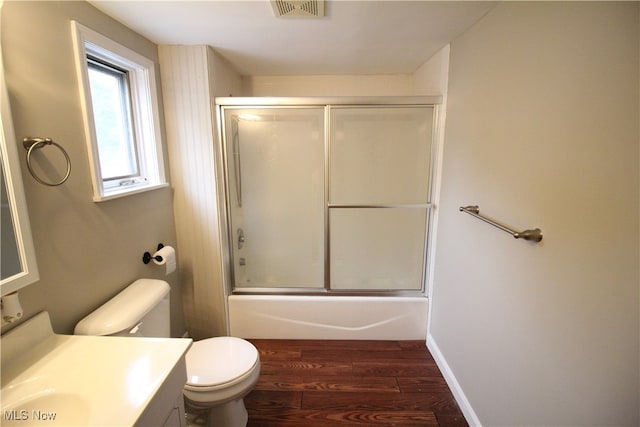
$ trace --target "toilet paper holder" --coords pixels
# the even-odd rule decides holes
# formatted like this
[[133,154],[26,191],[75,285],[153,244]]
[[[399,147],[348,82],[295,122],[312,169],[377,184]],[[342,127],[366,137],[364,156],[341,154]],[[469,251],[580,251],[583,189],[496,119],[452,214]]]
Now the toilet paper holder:
[[[151,260],[155,259],[155,261],[161,262],[162,260],[162,256],[158,255],[156,256],[152,256],[151,252],[144,252],[143,257],[142,259],[144,264],[148,264]],[[161,243],[159,243],[157,247],[157,252],[165,246]]]

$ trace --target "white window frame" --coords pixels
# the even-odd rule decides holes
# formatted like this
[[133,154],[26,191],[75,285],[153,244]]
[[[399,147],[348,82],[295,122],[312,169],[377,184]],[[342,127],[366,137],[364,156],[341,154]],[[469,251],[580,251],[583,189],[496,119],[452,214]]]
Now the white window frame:
[[[73,39],[76,61],[76,65],[85,130],[85,135],[92,181],[94,202],[99,202],[168,186],[165,175],[157,89],[155,77],[155,65],[153,61],[134,51],[75,21],[71,21]],[[135,179],[129,178],[123,179],[122,185],[113,186],[103,179],[100,166],[98,146],[89,82],[87,54],[127,71],[129,79],[134,136],[137,142],[138,156],[140,164],[140,176]]]

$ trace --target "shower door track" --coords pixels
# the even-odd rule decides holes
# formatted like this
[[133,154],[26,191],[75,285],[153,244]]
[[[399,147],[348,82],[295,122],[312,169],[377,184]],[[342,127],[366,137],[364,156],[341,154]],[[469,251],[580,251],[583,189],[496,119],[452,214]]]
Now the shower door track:
[[[230,294],[237,295],[340,296],[420,297],[426,296],[425,282],[427,273],[428,255],[430,248],[429,241],[433,204],[431,200],[433,188],[434,161],[436,148],[435,139],[438,110],[438,105],[442,103],[442,96],[394,97],[389,97],[216,97],[215,102],[217,109],[219,138],[220,144],[218,151],[222,159],[224,186],[224,212],[228,241],[223,253],[229,265],[225,276],[232,279],[225,284]],[[224,111],[227,106],[231,109],[246,107],[254,108],[321,107],[325,108],[325,210],[324,216],[325,244],[325,258],[324,287],[267,287],[261,286],[236,288],[233,284],[235,280],[233,269],[233,252],[231,248],[235,237],[231,231],[231,218],[228,198],[229,170],[227,163],[226,143],[222,143],[225,134]],[[428,197],[429,203],[405,204],[350,204],[330,203],[328,195],[329,183],[329,114],[332,106],[349,107],[384,107],[388,108],[399,107],[434,107],[434,132],[432,136],[431,151],[430,184]],[[346,289],[331,289],[330,284],[329,209],[349,209],[362,208],[385,209],[389,208],[426,209],[424,248],[423,276],[421,289],[368,289],[364,290]]]
[[432,207],[432,203],[416,204],[340,204],[328,203],[327,206],[329,208],[388,208],[405,208],[409,209],[414,208],[429,209]]
[[424,297],[425,293],[421,290],[365,290],[361,291],[353,290],[341,290],[318,288],[295,288],[289,287],[283,288],[263,287],[259,287],[234,289],[230,290],[232,295],[272,295],[295,296],[342,296],[361,297],[365,296],[369,297],[373,296],[386,297]]
[[406,97],[400,96],[376,97],[350,97],[345,97],[218,97],[214,99],[217,106],[228,107],[285,107],[289,106],[296,107],[300,106],[321,107],[330,105],[339,106],[345,106],[345,105],[357,107],[370,105],[390,107],[432,106],[436,106],[442,103],[442,96],[410,96]]

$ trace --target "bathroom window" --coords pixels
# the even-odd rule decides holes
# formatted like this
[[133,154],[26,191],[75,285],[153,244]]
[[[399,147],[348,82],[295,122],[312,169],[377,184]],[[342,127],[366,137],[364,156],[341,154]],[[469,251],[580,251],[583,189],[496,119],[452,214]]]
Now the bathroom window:
[[167,186],[164,174],[155,78],[155,69],[153,61],[74,21],[72,23],[76,54],[76,60],[85,125],[85,130],[94,190],[93,201],[101,201],[162,187]]

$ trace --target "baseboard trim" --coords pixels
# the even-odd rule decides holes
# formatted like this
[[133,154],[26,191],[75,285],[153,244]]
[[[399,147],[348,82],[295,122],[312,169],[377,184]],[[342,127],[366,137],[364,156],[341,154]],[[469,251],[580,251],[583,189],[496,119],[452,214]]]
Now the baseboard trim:
[[431,334],[427,334],[427,346],[447,383],[453,394],[455,399],[464,415],[469,425],[472,426],[481,427],[481,424],[471,405],[452,371]]

